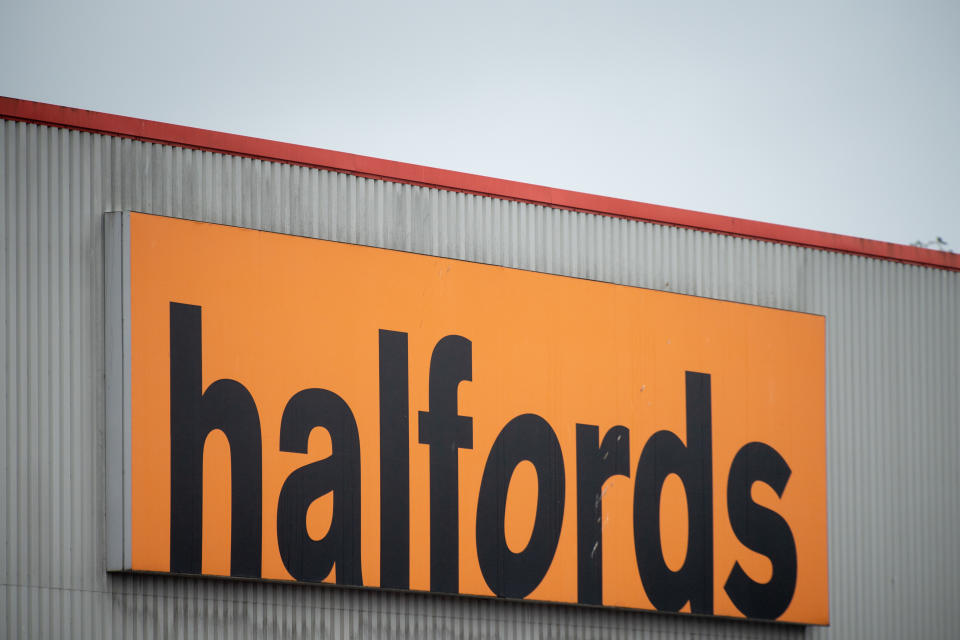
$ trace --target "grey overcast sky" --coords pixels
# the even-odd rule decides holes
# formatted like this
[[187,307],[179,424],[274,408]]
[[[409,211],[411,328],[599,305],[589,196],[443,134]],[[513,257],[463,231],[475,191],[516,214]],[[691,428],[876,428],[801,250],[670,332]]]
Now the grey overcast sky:
[[942,236],[954,251],[960,250],[960,1],[854,1],[472,2],[185,2],[0,0],[0,95],[273,139],[544,185],[907,244]]

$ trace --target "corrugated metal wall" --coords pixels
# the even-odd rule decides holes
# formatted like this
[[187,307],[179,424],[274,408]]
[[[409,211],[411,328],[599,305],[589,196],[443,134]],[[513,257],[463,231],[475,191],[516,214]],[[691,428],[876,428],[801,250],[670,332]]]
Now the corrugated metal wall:
[[[960,548],[956,533],[960,527],[960,273],[584,214],[30,124],[2,121],[0,125],[0,213],[2,217],[0,385],[3,444],[0,633],[9,638],[324,637],[551,638],[826,637],[859,638],[954,638],[960,625]],[[406,250],[820,314],[827,318],[827,423],[831,628],[808,628],[560,606],[321,587],[105,573],[103,257],[102,213],[122,208]]]

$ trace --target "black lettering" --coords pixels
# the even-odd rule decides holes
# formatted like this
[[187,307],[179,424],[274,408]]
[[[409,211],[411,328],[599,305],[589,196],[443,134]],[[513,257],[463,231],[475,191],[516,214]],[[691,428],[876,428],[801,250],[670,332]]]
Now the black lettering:
[[[713,545],[711,395],[710,374],[689,372],[685,373],[687,440],[686,446],[673,432],[662,430],[654,434],[644,447],[637,465],[634,500],[634,538],[637,564],[646,594],[658,610],[679,611],[689,600],[692,613],[713,614]],[[667,566],[662,553],[660,518],[660,503],[664,481],[669,474],[677,474],[683,483],[688,505],[688,540],[685,561],[680,570],[674,572]]]
[[459,449],[473,449],[473,418],[459,415],[457,405],[457,388],[463,380],[473,380],[473,354],[471,342],[462,336],[452,335],[443,338],[437,344],[430,359],[430,411],[420,411],[420,444],[430,445],[430,590],[443,593],[458,593],[460,589]]
[[608,430],[601,445],[599,443],[599,427],[592,425],[576,424],[577,468],[578,602],[585,604],[602,604],[602,560],[603,548],[601,518],[602,514],[602,486],[607,479],[615,475],[629,476],[629,432],[624,426],[616,426]]
[[[287,452],[307,453],[309,436],[313,428],[322,427],[330,434],[332,452],[329,457],[300,467],[288,476],[280,491],[277,516],[277,533],[280,555],[287,570],[296,580],[317,582],[322,581],[336,564],[336,583],[344,585],[362,585],[361,552],[361,489],[359,436],[355,419],[347,403],[333,392],[323,389],[305,389],[294,395],[286,405],[281,421],[279,450]],[[333,516],[327,533],[320,541],[310,538],[306,526],[307,509],[318,498],[333,491]]]
[[409,588],[409,535],[410,531],[409,512],[409,409],[408,338],[406,333],[383,330],[379,333],[380,451],[380,502],[381,508],[380,587],[404,589]]
[[221,379],[202,390],[202,346],[201,307],[170,302],[170,435],[171,439],[170,568],[172,573],[200,574],[202,569],[202,506],[203,451],[208,434],[215,429],[221,430],[229,442],[231,466],[231,576],[256,578],[261,576],[262,487],[261,482],[262,451],[259,416],[255,402],[245,387],[235,380]]
[[[552,562],[559,539],[563,517],[565,494],[565,478],[562,451],[554,431],[543,418],[534,414],[523,414],[512,419],[503,429],[494,443],[484,469],[479,492],[476,523],[477,552],[481,571],[488,585],[498,597],[524,598],[541,582]],[[529,541],[523,551],[515,553],[509,549],[505,536],[505,511],[509,482],[517,465],[524,460],[530,461],[536,469],[538,484],[537,506],[533,530]]]
[[792,600],[796,586],[797,572],[797,558],[795,541],[790,527],[779,514],[753,502],[750,493],[754,482],[765,482],[781,497],[791,474],[791,469],[777,451],[762,442],[752,442],[741,448],[736,455],[730,469],[727,492],[727,505],[731,526],[738,539],[747,547],[769,558],[772,564],[772,575],[768,583],[760,583],[753,580],[744,572],[739,563],[735,564],[723,588],[735,606],[748,618],[775,619],[784,613]]

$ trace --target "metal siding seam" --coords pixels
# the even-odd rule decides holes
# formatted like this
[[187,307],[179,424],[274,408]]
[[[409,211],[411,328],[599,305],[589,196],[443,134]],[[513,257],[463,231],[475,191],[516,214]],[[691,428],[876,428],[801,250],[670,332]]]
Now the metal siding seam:
[[35,129],[27,132],[28,143],[26,151],[26,160],[29,171],[26,183],[28,220],[26,225],[26,244],[24,273],[26,285],[23,297],[24,313],[21,331],[25,344],[22,373],[26,386],[24,402],[27,428],[24,439],[27,447],[24,457],[29,461],[29,465],[22,477],[23,486],[22,490],[23,499],[20,518],[18,524],[21,530],[21,552],[25,561],[22,566],[24,570],[23,581],[29,587],[27,600],[28,633],[35,636],[40,632],[40,619],[36,604],[37,600],[38,554],[35,534],[39,534],[39,506],[37,494],[40,451],[37,444],[39,393],[38,367],[39,351],[37,332],[39,309],[38,290],[39,234],[37,228],[41,214],[38,182],[40,150],[38,142],[39,132]]
[[[11,166],[7,159],[14,154],[8,148],[14,143],[11,131],[16,125],[8,122],[0,122],[0,179],[3,185],[3,191],[0,195],[0,227],[3,231],[3,237],[0,241],[0,265],[4,271],[0,279],[0,299],[3,305],[0,309],[0,320],[3,336],[0,340],[0,360],[3,364],[3,369],[0,373],[0,385],[3,401],[0,411],[3,421],[3,484],[0,488],[0,514],[4,523],[12,522],[15,506],[10,492],[15,485],[13,475],[16,469],[14,456],[16,451],[13,440],[14,415],[12,397],[15,378],[12,361],[12,320],[10,316],[15,308],[12,298],[17,274],[13,258],[15,248],[11,226],[14,219],[11,202],[13,198],[16,166]],[[8,585],[16,583],[12,573],[14,548],[10,541],[10,524],[5,524],[3,532],[2,558],[3,562],[0,568],[3,596],[0,606],[0,628],[6,637],[12,637],[11,623],[15,620],[11,606],[12,590]]]

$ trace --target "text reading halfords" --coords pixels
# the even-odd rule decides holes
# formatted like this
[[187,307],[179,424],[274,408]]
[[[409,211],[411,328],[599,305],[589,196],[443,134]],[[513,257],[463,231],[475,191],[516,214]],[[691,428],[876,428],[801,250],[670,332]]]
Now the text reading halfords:
[[[532,412],[516,416],[502,427],[485,462],[477,500],[476,551],[483,578],[497,597],[522,598],[531,593],[546,575],[558,546],[565,503],[565,464],[576,464],[577,601],[602,605],[602,484],[614,475],[633,477],[633,536],[636,564],[646,595],[657,610],[678,611],[688,603],[692,613],[713,614],[713,488],[710,373],[685,372],[686,442],[668,430],[657,431],[644,443],[631,443],[628,428],[614,425],[600,441],[598,425],[576,424],[576,461],[564,460],[558,439],[548,421]],[[170,303],[171,467],[170,556],[172,573],[201,573],[203,447],[208,433],[217,428],[225,434],[231,451],[231,576],[261,577],[262,521],[261,425],[254,398],[239,380],[221,379],[202,389],[201,307]],[[332,455],[297,468],[284,481],[279,496],[276,523],[280,556],[295,580],[320,582],[336,567],[337,584],[364,585],[361,564],[361,450],[357,424],[349,405],[331,389],[309,388],[293,394],[281,415],[279,450],[306,454],[311,430],[322,427],[329,433]],[[458,414],[458,385],[472,379],[472,342],[464,336],[448,335],[435,344],[429,364],[429,409],[418,412],[418,443],[429,448],[430,590],[457,594],[460,562],[458,451],[473,448],[473,418]],[[744,546],[770,559],[773,576],[764,584],[751,579],[738,563],[724,579],[724,591],[747,618],[779,618],[791,602],[797,579],[797,549],[791,528],[780,514],[752,501],[750,489],[755,482],[766,483],[781,497],[792,471],[781,455],[767,444],[751,441],[738,450],[727,473],[726,510],[733,531]],[[408,354],[406,332],[379,331],[381,550],[380,587],[409,589],[410,512]],[[530,540],[520,552],[511,551],[504,536],[507,490],[514,470],[523,460],[532,463],[537,475],[537,506]],[[670,569],[663,554],[660,530],[660,500],[665,479],[673,473],[681,479],[687,497],[688,529],[686,556],[680,569]],[[307,531],[306,514],[311,502],[332,493],[333,518],[325,537],[313,540]],[[630,446],[643,446],[636,469],[629,468]]]

